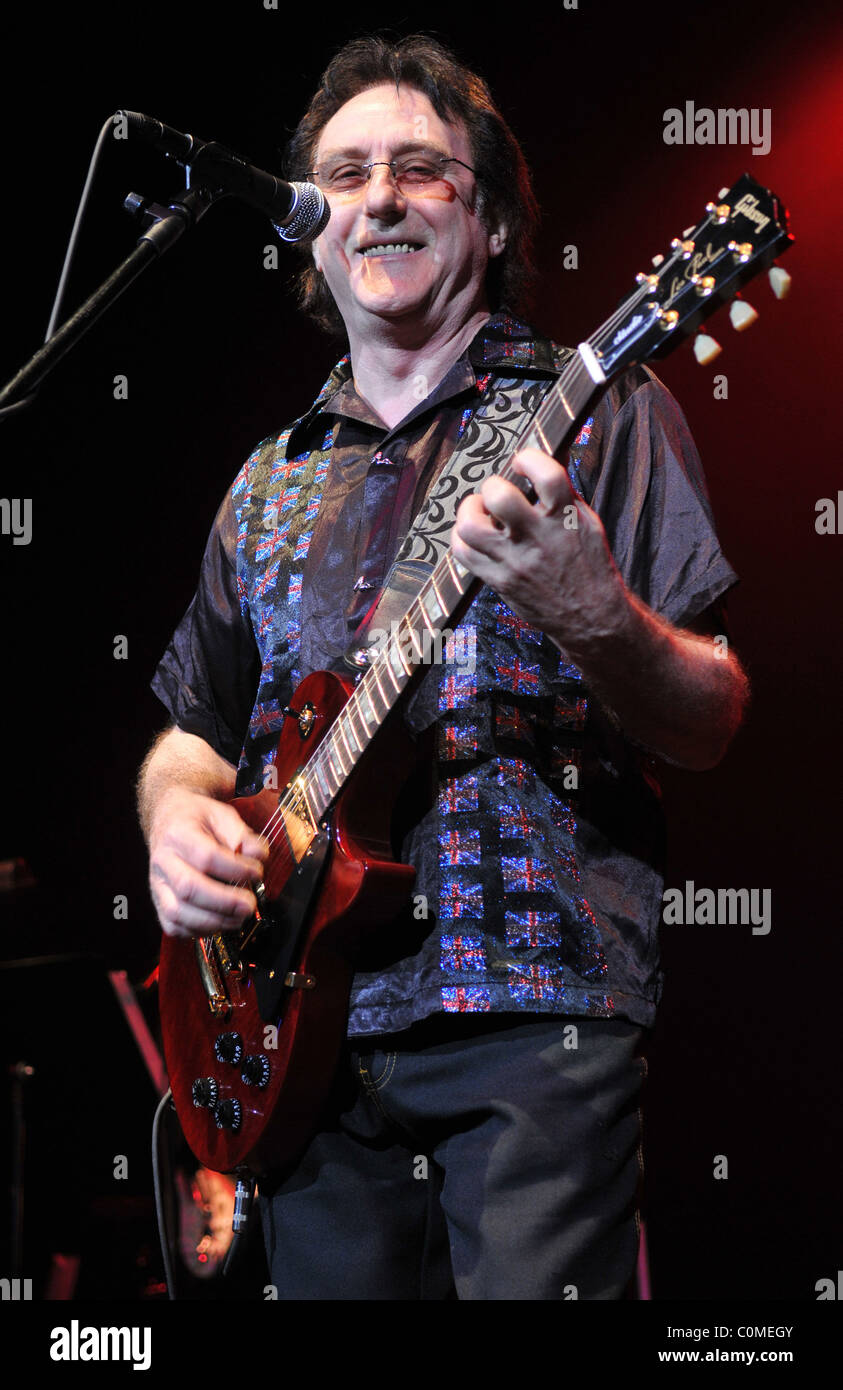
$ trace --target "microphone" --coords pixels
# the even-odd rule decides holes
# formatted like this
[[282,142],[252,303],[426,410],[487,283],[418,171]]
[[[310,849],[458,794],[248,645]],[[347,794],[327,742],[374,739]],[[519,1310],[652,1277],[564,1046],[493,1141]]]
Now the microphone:
[[311,240],[321,233],[330,218],[330,208],[320,189],[308,182],[287,182],[249,164],[239,156],[216,142],[206,142],[168,126],[153,118],[133,111],[121,110],[115,114],[124,120],[129,133],[147,140],[181,165],[189,168],[192,185],[199,184],[210,192],[229,194],[267,213],[280,238],[289,243]]

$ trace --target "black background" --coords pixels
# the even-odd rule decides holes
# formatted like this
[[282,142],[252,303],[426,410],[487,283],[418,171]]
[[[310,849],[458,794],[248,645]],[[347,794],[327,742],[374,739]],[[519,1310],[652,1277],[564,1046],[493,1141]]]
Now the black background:
[[[762,937],[740,926],[663,927],[666,990],[651,1051],[646,1115],[647,1227],[655,1299],[816,1299],[816,1280],[834,1277],[840,1262],[835,1146],[839,1140],[836,951],[839,931],[840,559],[843,537],[815,533],[815,503],[843,486],[838,438],[843,41],[836,5],[581,4],[577,10],[453,8],[265,11],[259,0],[206,7],[179,0],[162,10],[80,4],[6,12],[5,33],[2,380],[8,379],[42,340],[90,152],[103,121],[123,106],[228,145],[262,168],[279,170],[280,153],[330,55],[349,37],[376,30],[434,32],[483,74],[526,151],[543,211],[537,325],[565,343],[586,338],[629,289],[633,277],[745,169],[778,192],[792,211],[791,298],[779,305],[764,280],[746,290],[762,319],[739,338],[722,313],[711,330],[726,350],[712,367],[698,368],[688,345],[657,369],[684,406],[704,461],[723,546],[743,581],[730,600],[731,635],[754,680],[751,716],[722,767],[705,775],[665,771],[665,794],[672,833],[670,884],[772,889],[772,932]],[[302,411],[339,354],[294,308],[287,287],[294,256],[282,249],[277,272],[262,265],[274,235],[262,214],[229,200],[133,287],[49,381],[30,410],[2,425],[2,496],[33,498],[34,531],[28,547],[0,536],[4,582],[3,858],[25,857],[39,888],[0,900],[4,960],[70,951],[91,962],[4,969],[6,1058],[37,1065],[29,1094],[28,1261],[37,1274],[48,1250],[77,1248],[88,1202],[149,1194],[147,1135],[154,1097],[102,972],[123,967],[137,980],[155,963],[157,933],[132,795],[136,771],[164,716],[147,682],[191,595],[208,528],[226,487],[255,443]],[[179,188],[179,171],[143,147],[109,141],[66,304],[72,310],[131,248],[137,231],[119,205],[130,188],[156,199]],[[665,145],[663,111],[684,104],[772,109],[772,149]],[[129,1155],[129,1183],[113,1181],[116,1153]],[[113,920],[114,895],[128,896],[128,922]],[[714,399],[713,375],[728,374],[728,400]],[[562,269],[563,247],[577,245],[579,269]],[[728,1157],[728,1180],[713,1179],[715,1154]],[[117,373],[128,377],[128,400],[112,398]],[[128,637],[128,660],[113,659],[115,635]]]

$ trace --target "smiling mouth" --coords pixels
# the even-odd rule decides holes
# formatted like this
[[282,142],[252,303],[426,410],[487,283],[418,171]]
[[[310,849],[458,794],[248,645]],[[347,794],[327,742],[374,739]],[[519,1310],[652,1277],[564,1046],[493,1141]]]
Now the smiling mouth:
[[380,256],[405,255],[423,249],[422,244],[404,242],[402,243],[383,243],[361,249],[359,253],[368,258]]

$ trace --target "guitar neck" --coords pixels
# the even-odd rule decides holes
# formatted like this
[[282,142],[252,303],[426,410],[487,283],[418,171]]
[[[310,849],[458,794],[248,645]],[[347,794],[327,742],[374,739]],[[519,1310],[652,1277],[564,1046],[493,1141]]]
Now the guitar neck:
[[[776,195],[745,174],[730,189],[721,189],[717,202],[706,203],[706,217],[671,241],[669,251],[653,259],[656,272],[636,275],[636,288],[588,340],[580,344],[533,416],[527,422],[498,474],[524,489],[524,479],[513,470],[512,457],[524,447],[535,447],[553,456],[573,439],[576,428],[611,382],[631,366],[666,356],[690,333],[791,244],[787,213]],[[481,584],[450,552],[445,552],[409,608],[374,655],[342,711],[298,779],[313,818],[318,821],[341,790],[361,756],[420,666],[442,662],[442,636],[464,613]],[[776,296],[784,296],[789,278],[778,268],[770,276]],[[734,326],[746,325],[745,305]]]
[[[448,550],[435,566],[412,603],[377,650],[342,711],[304,769],[301,788],[316,822],[331,804],[419,667],[442,663],[451,653],[442,644],[445,633],[452,640],[450,625],[462,615],[482,585]],[[498,475],[523,486],[523,478],[514,472],[511,459],[523,448],[534,447],[552,454],[572,439],[580,420],[609,384],[588,344],[583,344],[567,363],[534,416],[527,421],[512,451],[498,471]]]

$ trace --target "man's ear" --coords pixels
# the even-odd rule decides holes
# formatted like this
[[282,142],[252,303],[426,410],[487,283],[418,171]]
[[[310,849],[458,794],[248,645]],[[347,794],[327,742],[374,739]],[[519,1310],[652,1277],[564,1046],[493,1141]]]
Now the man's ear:
[[498,257],[505,249],[507,241],[507,229],[504,224],[500,224],[497,228],[490,233],[488,245],[490,257]]
[[319,253],[319,249],[317,244],[318,238],[312,243],[313,259],[316,270],[321,273],[322,269],[321,258]]

